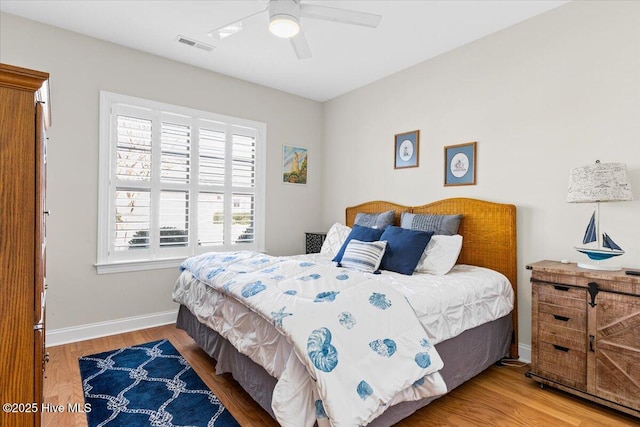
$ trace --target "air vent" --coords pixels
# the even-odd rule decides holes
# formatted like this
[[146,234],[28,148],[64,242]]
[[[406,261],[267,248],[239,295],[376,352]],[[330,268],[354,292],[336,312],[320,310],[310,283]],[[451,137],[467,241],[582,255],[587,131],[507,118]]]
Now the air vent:
[[180,43],[193,47],[209,52],[214,51],[212,50],[216,47],[211,45],[201,42],[185,37],[181,35],[178,35],[175,40],[179,43]]

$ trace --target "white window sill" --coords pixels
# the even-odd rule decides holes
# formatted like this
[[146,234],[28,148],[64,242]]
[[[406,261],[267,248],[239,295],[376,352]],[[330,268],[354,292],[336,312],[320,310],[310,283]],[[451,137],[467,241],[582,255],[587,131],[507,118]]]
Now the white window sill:
[[127,261],[95,264],[97,274],[105,274],[127,272],[172,268],[177,269],[186,258],[176,258],[155,260],[151,261],[147,260],[141,261]]

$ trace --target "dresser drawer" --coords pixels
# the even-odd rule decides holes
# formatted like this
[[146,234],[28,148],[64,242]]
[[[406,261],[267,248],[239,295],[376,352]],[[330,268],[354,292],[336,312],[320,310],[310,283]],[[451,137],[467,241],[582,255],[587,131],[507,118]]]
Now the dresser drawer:
[[533,269],[531,277],[532,281],[541,281],[549,283],[554,283],[570,285],[577,285],[577,275],[567,272],[562,273],[549,271],[544,271],[536,269]]
[[579,330],[583,332],[586,330],[586,303],[583,301],[584,308],[567,307],[569,306],[556,304],[539,302],[538,307],[538,318],[539,322],[562,327],[574,330]]
[[[577,282],[578,285],[586,287],[587,289],[590,283],[596,283],[600,292],[606,291],[613,292],[638,295],[640,292],[640,284],[627,281],[621,279],[611,280],[600,278],[580,277]],[[628,280],[634,276],[628,275],[622,275],[622,278]]]
[[582,352],[586,352],[587,346],[585,330],[580,331],[567,328],[559,325],[540,322],[538,328],[538,341],[544,342],[549,344]]
[[564,307],[570,307],[580,309],[586,309],[586,289],[567,286],[563,285],[542,283],[534,283],[537,290],[539,302],[557,305]]
[[541,376],[580,390],[586,390],[586,360],[587,362],[586,352],[573,349],[545,342],[538,342],[538,365],[533,367],[534,372]]

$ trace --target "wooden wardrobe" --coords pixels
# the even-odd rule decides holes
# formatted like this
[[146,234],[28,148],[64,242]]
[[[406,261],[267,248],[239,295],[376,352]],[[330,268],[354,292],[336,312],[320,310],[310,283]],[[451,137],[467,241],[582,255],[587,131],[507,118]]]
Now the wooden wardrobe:
[[0,63],[0,402],[3,406],[0,416],[0,426],[39,426],[41,422],[44,368],[46,360],[45,343],[45,219],[48,214],[45,206],[46,166],[46,139],[45,132],[50,122],[48,91],[48,74]]

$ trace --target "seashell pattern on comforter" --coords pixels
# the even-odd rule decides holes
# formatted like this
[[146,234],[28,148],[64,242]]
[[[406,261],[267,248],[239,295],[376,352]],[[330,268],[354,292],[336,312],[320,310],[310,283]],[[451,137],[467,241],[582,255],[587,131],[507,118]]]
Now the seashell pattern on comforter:
[[304,261],[289,257],[274,257],[252,252],[206,253],[186,260],[181,267],[214,289],[240,302],[270,322],[291,341],[294,351],[276,387],[273,395],[305,395],[309,407],[303,411],[286,407],[286,402],[274,403],[274,413],[282,426],[311,426],[315,421],[320,426],[364,426],[390,405],[402,400],[413,400],[445,393],[447,389],[438,372],[444,365],[405,296],[386,283],[371,278],[368,274],[337,267],[333,264]]

